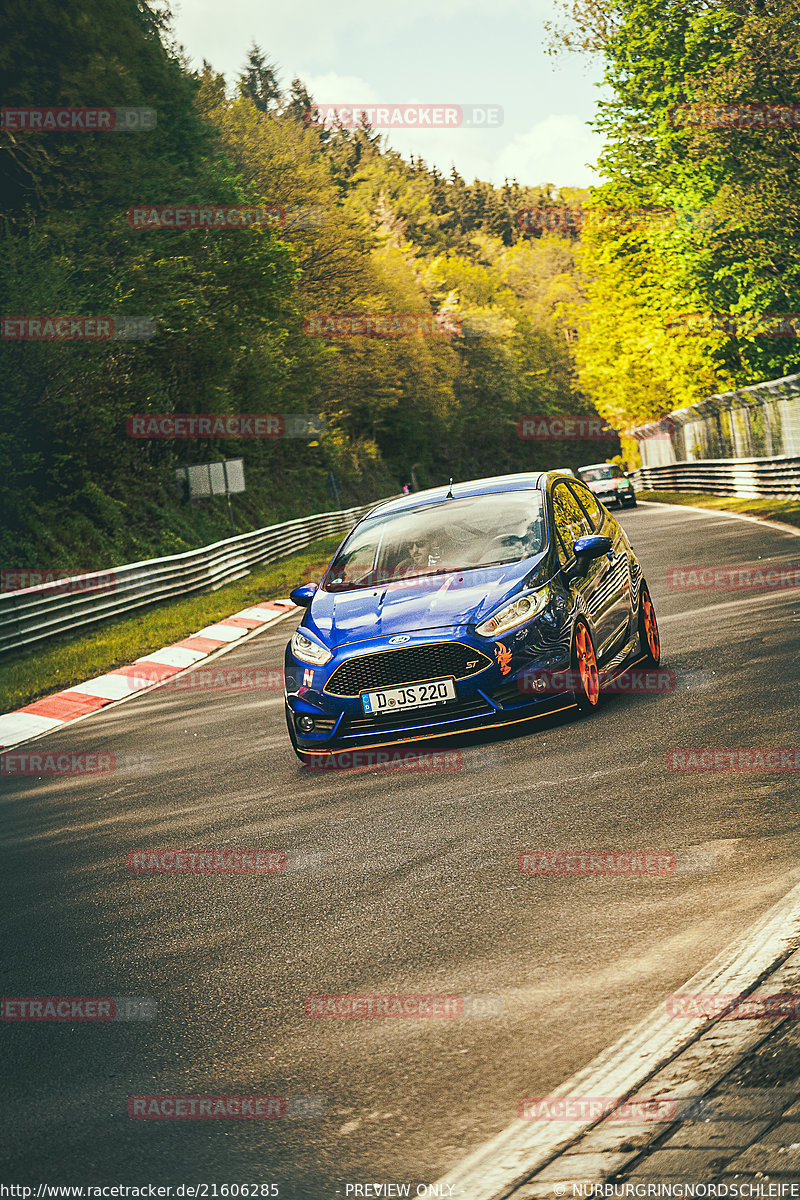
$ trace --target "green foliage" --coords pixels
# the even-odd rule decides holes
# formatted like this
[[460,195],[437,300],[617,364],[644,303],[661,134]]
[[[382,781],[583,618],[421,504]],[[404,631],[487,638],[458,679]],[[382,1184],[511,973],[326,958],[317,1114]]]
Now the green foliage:
[[[4,104],[153,107],[158,123],[149,133],[0,134],[4,161],[0,286],[7,314],[145,316],[156,321],[157,336],[141,342],[5,342],[0,369],[3,416],[0,453],[5,499],[0,535],[0,562],[85,569],[203,544],[228,533],[224,501],[182,503],[172,485],[176,465],[243,456],[248,491],[233,500],[237,526],[246,529],[329,507],[328,472],[336,474],[346,505],[393,493],[415,473],[421,483],[582,461],[597,448],[540,446],[517,438],[516,420],[533,413],[585,413],[590,407],[576,385],[571,353],[576,292],[573,240],[520,236],[517,211],[559,201],[556,191],[446,178],[419,159],[406,161],[367,126],[354,130],[318,128],[306,118],[314,102],[300,79],[283,92],[274,63],[254,45],[233,88],[209,63],[192,75],[171,45],[168,13],[145,0],[88,0],[76,8],[45,0],[10,0],[0,27],[0,65],[5,71]],[[316,441],[134,440],[125,435],[126,419],[135,413],[314,413],[325,415],[329,429]],[[450,313],[464,321],[464,335],[388,339],[356,337],[327,341],[304,333],[304,317],[316,313]],[[125,214],[133,207],[172,204],[277,204],[287,211],[284,225],[219,231],[132,229]]]
[[[796,127],[714,127],[711,120],[687,121],[685,107],[795,105],[800,101],[800,25],[794,0],[582,0],[571,0],[572,29],[562,30],[555,40],[604,53],[611,99],[601,104],[598,125],[608,140],[600,165],[608,182],[593,190],[590,205],[599,210],[665,209],[675,214],[672,222],[596,222],[582,241],[580,260],[586,303],[576,317],[580,330],[577,354],[580,382],[600,411],[619,427],[644,421],[711,393],[798,371],[800,356],[796,339],[765,336],[757,321],[761,315],[800,312],[800,261],[797,250],[800,227],[800,130]],[[736,318],[735,327],[690,337],[678,319],[692,313]]]

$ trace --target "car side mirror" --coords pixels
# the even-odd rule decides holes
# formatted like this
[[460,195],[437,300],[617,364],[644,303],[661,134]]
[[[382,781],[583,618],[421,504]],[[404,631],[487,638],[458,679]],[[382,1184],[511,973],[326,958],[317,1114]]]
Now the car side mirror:
[[586,535],[577,539],[573,546],[573,552],[578,560],[586,563],[603,555],[609,553],[613,550],[613,540],[605,535]]
[[300,585],[290,592],[290,600],[297,606],[304,608],[309,607],[317,590],[317,584],[313,583]]
[[586,573],[590,562],[613,550],[613,542],[611,538],[601,535],[586,535],[577,539],[573,546],[573,553],[576,561],[568,568],[566,573],[568,581],[572,582]]

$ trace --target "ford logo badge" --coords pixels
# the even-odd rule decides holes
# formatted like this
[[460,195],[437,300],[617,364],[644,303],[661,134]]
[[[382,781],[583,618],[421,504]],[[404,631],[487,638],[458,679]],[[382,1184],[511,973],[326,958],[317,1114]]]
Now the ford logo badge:
[[394,645],[407,643],[410,639],[410,635],[399,635],[401,636],[396,636],[389,639],[389,644]]

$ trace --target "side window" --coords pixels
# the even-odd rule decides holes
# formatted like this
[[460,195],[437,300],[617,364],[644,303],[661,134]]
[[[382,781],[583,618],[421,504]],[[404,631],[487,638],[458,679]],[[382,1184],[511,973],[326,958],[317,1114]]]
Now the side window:
[[570,485],[593,524],[593,531],[599,530],[603,523],[604,519],[604,514],[599,503],[589,488],[581,484],[578,483]]
[[567,484],[563,482],[555,485],[553,492],[554,515],[559,544],[558,550],[560,562],[564,565],[572,558],[572,547],[579,537],[592,534],[595,530]]

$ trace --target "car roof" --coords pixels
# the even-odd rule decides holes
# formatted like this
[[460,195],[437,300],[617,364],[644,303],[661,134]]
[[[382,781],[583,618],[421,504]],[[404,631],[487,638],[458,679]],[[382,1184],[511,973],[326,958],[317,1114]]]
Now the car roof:
[[[539,490],[545,486],[550,477],[562,477],[559,471],[534,471],[484,478],[452,484],[452,495],[454,499],[487,494],[528,490]],[[379,513],[399,512],[410,509],[438,500],[445,500],[451,485],[444,485],[377,503],[368,515]]]
[[605,461],[599,463],[589,464],[578,467],[578,471],[593,469],[609,466],[619,466],[619,464],[613,462]]

